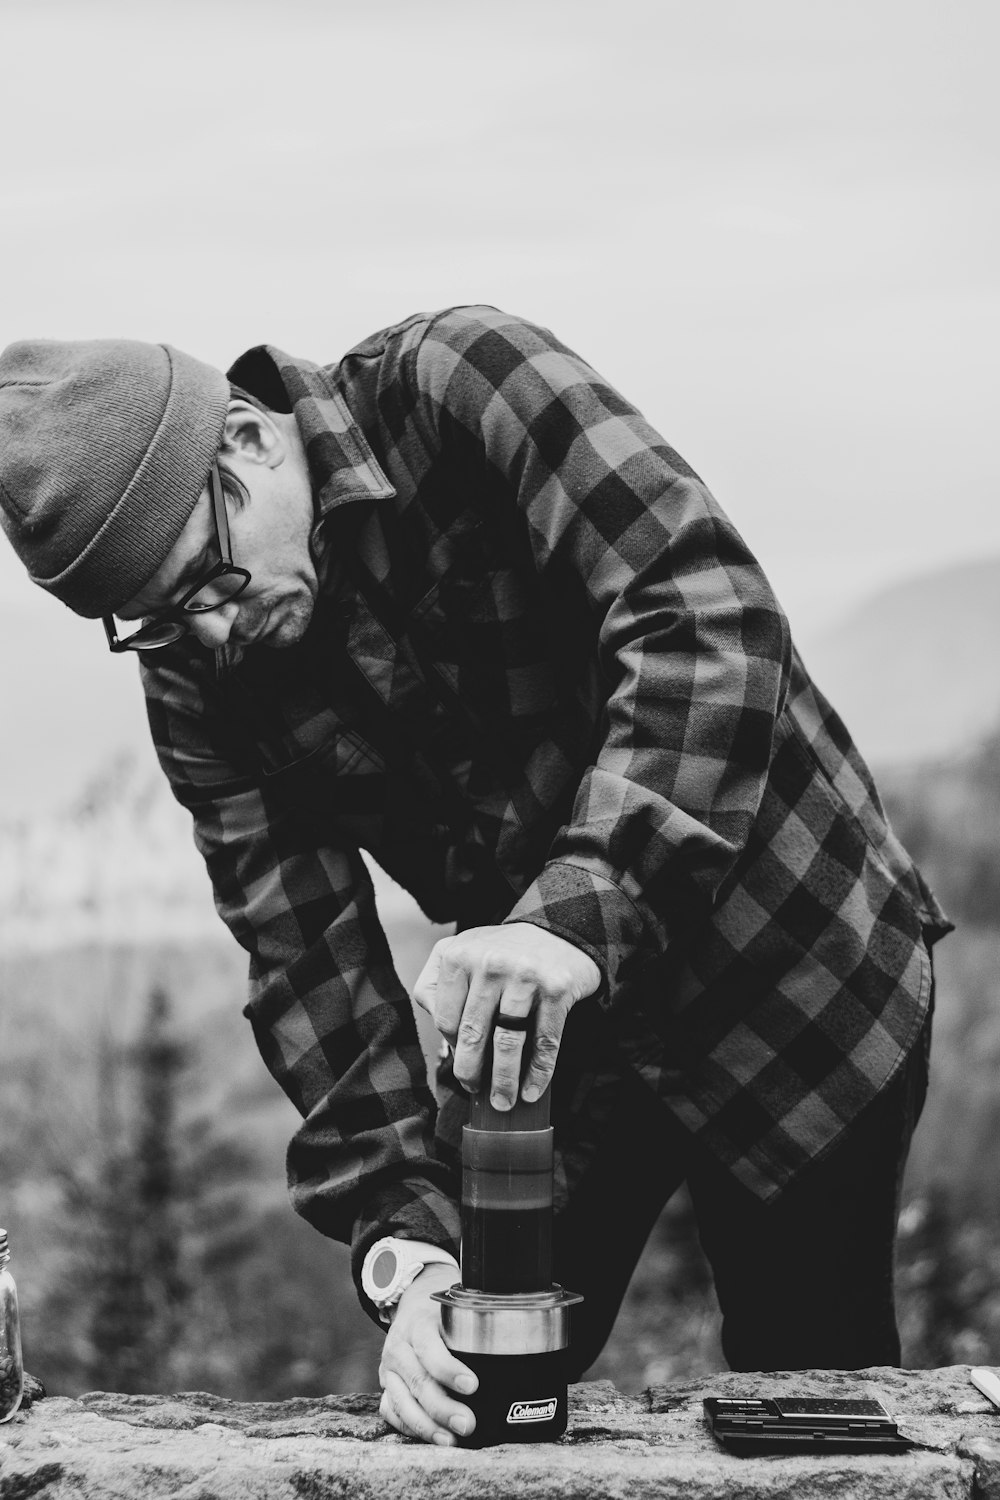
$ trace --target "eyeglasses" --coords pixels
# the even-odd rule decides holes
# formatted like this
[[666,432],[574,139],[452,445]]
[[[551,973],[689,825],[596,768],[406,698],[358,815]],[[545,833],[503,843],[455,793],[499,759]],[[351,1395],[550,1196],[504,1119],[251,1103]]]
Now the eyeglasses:
[[115,616],[105,616],[103,622],[110,649],[113,653],[153,650],[169,645],[189,633],[191,626],[185,615],[205,613],[216,609],[239,596],[251,581],[250,571],[233,565],[223,483],[217,463],[213,463],[208,481],[219,558],[210,569],[175,605],[144,620],[135,630],[123,637],[118,636]]

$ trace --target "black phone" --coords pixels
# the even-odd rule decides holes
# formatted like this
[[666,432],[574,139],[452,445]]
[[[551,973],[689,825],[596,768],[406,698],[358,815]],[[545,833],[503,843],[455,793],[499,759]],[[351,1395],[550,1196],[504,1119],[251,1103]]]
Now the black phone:
[[767,1452],[869,1451],[902,1453],[913,1445],[899,1433],[895,1422],[881,1402],[873,1398],[837,1398],[783,1395],[757,1398],[704,1398],[704,1411],[714,1436],[730,1451],[745,1455]]

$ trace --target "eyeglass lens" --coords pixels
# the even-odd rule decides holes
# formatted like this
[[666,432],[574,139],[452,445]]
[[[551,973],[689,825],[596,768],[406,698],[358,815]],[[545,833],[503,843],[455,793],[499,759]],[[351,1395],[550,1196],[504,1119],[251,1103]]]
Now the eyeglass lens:
[[224,573],[217,577],[206,581],[191,597],[186,600],[183,607],[186,612],[200,613],[214,609],[234,598],[245,588],[248,581],[243,573]]
[[160,620],[151,620],[137,627],[130,635],[118,636],[120,649],[139,650],[152,650],[169,645],[187,633],[187,627],[182,621]]

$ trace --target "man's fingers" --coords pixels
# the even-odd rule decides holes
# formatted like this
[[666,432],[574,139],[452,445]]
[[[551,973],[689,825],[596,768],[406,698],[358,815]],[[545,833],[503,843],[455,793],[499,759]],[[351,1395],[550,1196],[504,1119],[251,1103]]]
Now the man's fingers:
[[383,1418],[404,1435],[443,1446],[455,1446],[457,1438],[450,1428],[435,1421],[414,1396],[399,1375],[392,1371],[386,1371],[382,1374],[383,1394],[379,1409]]
[[538,1099],[552,1081],[563,1033],[570,1008],[567,1002],[557,1002],[540,1007],[537,1016],[531,1059],[524,1073],[521,1088],[521,1098],[530,1103]]
[[471,1411],[451,1398],[441,1381],[471,1383],[468,1370],[450,1356],[438,1360],[439,1378],[430,1373],[407,1343],[389,1350],[388,1344],[379,1371],[379,1377],[384,1391],[383,1414],[397,1429],[426,1441],[439,1441],[438,1433],[466,1435],[474,1429],[475,1421]]
[[456,937],[441,939],[435,944],[414,988],[414,1000],[432,1016],[437,1028],[446,1039],[454,1045],[467,1003],[474,966],[466,961]]
[[530,1009],[514,1011],[505,994],[493,1031],[493,1065],[490,1086],[490,1101],[494,1108],[502,1110],[512,1108],[518,1096],[528,1034],[527,1027],[530,1023]]
[[504,1009],[525,1016],[531,1011],[534,987],[513,983],[504,976],[501,966],[490,963],[488,955],[482,967],[474,972],[454,1045],[454,1075],[462,1086],[473,1093],[484,1084],[510,1104],[516,1100],[520,1077],[520,1057],[522,1053],[522,1039],[510,1031],[501,1038],[493,1037],[493,1079],[483,1079],[483,1065],[498,1010]]
[[392,1359],[388,1361],[383,1353],[383,1363],[400,1375],[413,1393],[422,1399],[429,1394],[432,1404],[431,1410],[446,1424],[458,1408],[447,1392],[453,1390],[463,1394],[471,1394],[479,1385],[475,1374],[455,1357],[442,1339],[439,1318],[437,1326],[414,1328],[412,1335],[413,1343],[405,1346],[405,1353],[399,1348],[394,1349]]

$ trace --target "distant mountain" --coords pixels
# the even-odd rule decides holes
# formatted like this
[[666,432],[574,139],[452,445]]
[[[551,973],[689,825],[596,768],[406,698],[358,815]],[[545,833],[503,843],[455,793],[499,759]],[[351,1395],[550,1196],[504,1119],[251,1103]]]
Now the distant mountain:
[[[0,957],[16,954],[51,958],[67,950],[128,946],[223,947],[243,973],[247,964],[216,914],[207,873],[193,842],[191,818],[175,801],[159,768],[127,751],[109,756],[103,770],[70,803],[26,818],[0,818]],[[411,987],[434,941],[452,929],[431,925],[412,898],[371,863],[376,899],[400,978]]]
[[808,669],[848,725],[866,757],[875,764],[910,764],[967,750],[1000,725],[1000,557],[954,566],[880,591],[834,627],[813,638],[803,634],[798,643]]
[[192,941],[219,936],[223,931],[214,911],[207,874],[193,844],[190,819],[174,800],[165,779],[155,767],[141,767],[125,752],[110,757],[104,771],[69,803],[53,811],[0,823],[0,951],[23,947],[37,951],[89,942]]

